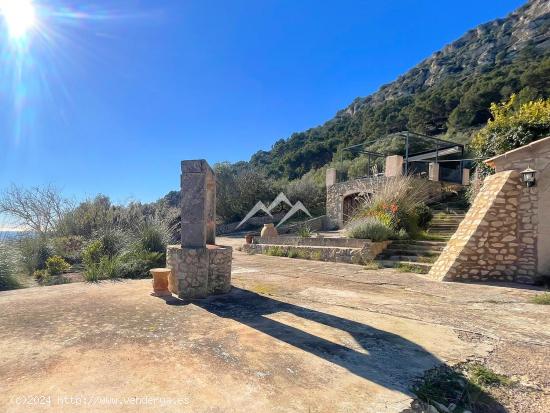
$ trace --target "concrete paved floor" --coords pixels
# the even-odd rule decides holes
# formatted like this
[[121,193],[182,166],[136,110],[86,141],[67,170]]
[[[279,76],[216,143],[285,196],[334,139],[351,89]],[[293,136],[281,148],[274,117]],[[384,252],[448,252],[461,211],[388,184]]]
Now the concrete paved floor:
[[[398,412],[410,405],[410,384],[426,370],[440,363],[452,364],[474,358],[486,359],[498,344],[526,361],[506,367],[525,380],[548,386],[547,367],[527,363],[530,354],[542,354],[542,361],[549,361],[545,352],[550,341],[549,307],[526,303],[534,291],[512,288],[435,282],[393,270],[365,271],[359,266],[249,255],[234,251],[233,290],[229,295],[188,303],[174,299],[169,302],[150,296],[150,280],[107,282],[96,285],[80,283],[0,293],[0,411],[11,412],[259,412]],[[219,243],[236,243],[227,238]]]

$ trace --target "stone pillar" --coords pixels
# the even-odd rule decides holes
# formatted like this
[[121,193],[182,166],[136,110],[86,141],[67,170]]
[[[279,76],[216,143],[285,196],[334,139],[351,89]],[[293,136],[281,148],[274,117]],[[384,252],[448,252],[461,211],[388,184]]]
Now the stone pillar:
[[463,168],[462,179],[462,185],[466,186],[470,185],[470,169],[468,168]]
[[434,181],[439,181],[439,175],[440,167],[439,163],[434,162],[430,162],[429,165],[429,180]]
[[181,162],[181,245],[172,245],[167,247],[167,267],[172,270],[169,281],[170,291],[182,298],[202,298],[212,294],[229,293],[231,286],[231,268],[232,248],[228,247],[215,245],[216,217],[216,185],[215,174],[205,160],[190,160]]
[[198,248],[205,247],[207,243],[215,244],[215,180],[213,172],[205,160],[191,160],[182,162],[181,167],[182,172],[181,177],[181,243],[182,247]]
[[399,155],[393,155],[391,156],[387,156],[385,162],[385,177],[403,176],[403,157]]
[[336,184],[336,169],[334,168],[328,168],[326,171],[326,186],[327,188],[335,184]]

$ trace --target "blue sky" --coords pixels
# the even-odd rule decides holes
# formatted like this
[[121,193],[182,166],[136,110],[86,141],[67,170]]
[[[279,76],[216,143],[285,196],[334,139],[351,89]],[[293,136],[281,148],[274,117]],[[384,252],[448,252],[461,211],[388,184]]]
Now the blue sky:
[[[28,33],[23,46],[15,47],[1,24],[0,96],[0,190],[13,182],[25,186],[56,184],[67,196],[82,199],[102,192],[118,202],[155,200],[179,186],[179,160],[199,158],[214,162],[246,160],[259,149],[269,149],[274,142],[293,133],[323,123],[358,96],[366,96],[476,25],[506,15],[524,3],[518,0],[438,0],[335,1],[209,0],[104,0],[100,1],[34,0],[38,25]],[[20,68],[20,76],[14,76],[16,66]]]

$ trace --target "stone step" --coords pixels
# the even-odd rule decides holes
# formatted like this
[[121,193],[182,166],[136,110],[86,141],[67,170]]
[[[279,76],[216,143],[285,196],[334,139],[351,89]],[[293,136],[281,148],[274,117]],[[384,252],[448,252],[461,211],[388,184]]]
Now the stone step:
[[406,255],[391,255],[381,254],[375,259],[379,260],[390,261],[409,262],[433,264],[437,258],[437,256],[433,257],[424,256]]
[[444,250],[433,251],[435,250],[425,250],[403,249],[390,249],[388,248],[381,252],[379,256],[405,255],[409,256],[422,257],[438,257]]
[[407,251],[414,252],[431,254],[432,253],[437,253],[441,252],[445,248],[446,244],[438,245],[425,245],[403,244],[392,244],[386,248],[386,251],[390,250],[399,251]]
[[454,230],[458,229],[458,226],[460,225],[432,225],[434,226],[429,226],[428,229],[450,229]]
[[380,266],[388,268],[393,268],[398,267],[401,265],[406,265],[417,268],[421,269],[422,271],[423,272],[428,273],[432,266],[432,264],[428,263],[424,263],[408,261],[404,261],[382,260],[377,260],[374,262],[377,262]]
[[390,246],[393,247],[399,245],[399,246],[404,245],[425,246],[446,246],[447,243],[444,241],[438,241],[418,240],[397,240],[392,242]]

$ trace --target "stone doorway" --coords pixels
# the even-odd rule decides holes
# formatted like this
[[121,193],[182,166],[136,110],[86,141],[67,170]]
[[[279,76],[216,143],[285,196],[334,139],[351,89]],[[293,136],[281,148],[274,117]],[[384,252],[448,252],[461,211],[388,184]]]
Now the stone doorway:
[[353,216],[360,205],[360,193],[354,193],[344,197],[343,204],[343,220],[344,224],[348,222]]

